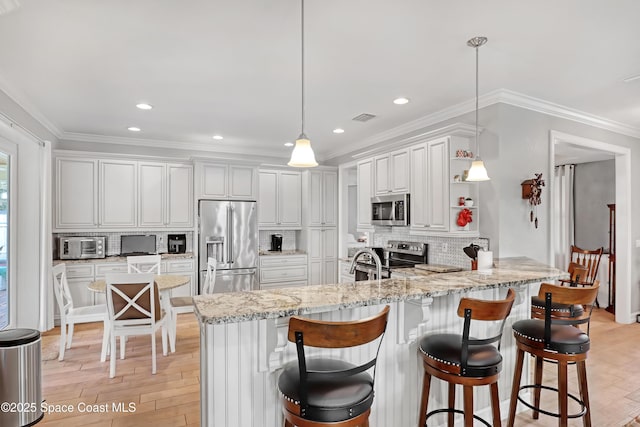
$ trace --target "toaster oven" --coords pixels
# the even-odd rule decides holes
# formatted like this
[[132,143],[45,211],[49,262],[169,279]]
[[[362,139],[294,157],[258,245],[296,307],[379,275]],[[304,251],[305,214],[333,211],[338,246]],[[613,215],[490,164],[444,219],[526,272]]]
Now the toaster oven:
[[83,237],[73,236],[75,237],[58,237],[58,251],[59,259],[65,260],[66,259],[82,259],[105,258],[106,254],[106,237],[99,236]]

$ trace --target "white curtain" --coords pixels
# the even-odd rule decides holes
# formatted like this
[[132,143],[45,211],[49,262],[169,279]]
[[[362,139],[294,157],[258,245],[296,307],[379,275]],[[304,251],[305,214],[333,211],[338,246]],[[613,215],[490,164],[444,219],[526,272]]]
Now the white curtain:
[[574,179],[575,165],[562,165],[555,167],[555,176],[554,185],[555,203],[554,222],[557,224],[555,236],[554,252],[555,267],[564,270],[566,269],[570,261],[570,246],[574,244],[574,225],[575,220],[574,213]]

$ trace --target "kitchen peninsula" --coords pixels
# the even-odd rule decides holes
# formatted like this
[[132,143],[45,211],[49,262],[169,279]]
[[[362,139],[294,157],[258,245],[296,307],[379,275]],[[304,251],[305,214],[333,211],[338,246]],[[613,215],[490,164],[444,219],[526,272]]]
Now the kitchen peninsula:
[[[446,331],[461,331],[463,321],[455,315],[459,299],[464,296],[487,299],[503,298],[509,286],[515,289],[517,298],[506,324],[501,348],[504,359],[499,388],[501,403],[507,405],[515,360],[515,350],[510,330],[512,322],[529,317],[529,303],[532,292],[537,292],[539,283],[564,277],[565,273],[527,258],[500,259],[490,274],[467,271],[374,281],[207,295],[194,297],[196,311],[201,327],[201,425],[211,427],[241,425],[282,426],[282,417],[276,386],[280,366],[296,358],[295,346],[287,341],[288,318],[294,314],[327,320],[339,321],[359,319],[376,314],[387,304],[391,306],[389,321],[380,353],[376,375],[376,396],[370,420],[372,426],[416,425],[422,375],[422,369],[416,350],[416,339],[425,332]],[[441,406],[446,399],[446,388],[437,380],[432,386],[433,407]],[[480,416],[489,412],[489,393],[478,393],[475,403],[476,411]]]

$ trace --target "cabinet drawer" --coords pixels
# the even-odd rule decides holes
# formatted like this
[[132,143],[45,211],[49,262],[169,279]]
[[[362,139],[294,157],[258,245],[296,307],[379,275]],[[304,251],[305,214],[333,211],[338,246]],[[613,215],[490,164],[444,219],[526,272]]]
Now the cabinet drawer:
[[307,280],[307,268],[306,264],[301,266],[293,266],[285,268],[267,269],[260,269],[260,283],[278,282],[305,281]]
[[108,264],[96,265],[95,272],[96,278],[107,275],[105,274],[118,273],[127,273],[127,264],[123,264],[117,263],[119,264]]
[[194,268],[194,259],[183,259],[185,260],[180,260],[166,261],[166,272],[193,272]]
[[294,266],[307,265],[307,255],[293,255],[291,256],[260,256],[260,267],[267,268],[271,267]]
[[94,274],[94,266],[91,264],[67,264],[66,266],[67,278],[82,277],[88,277],[93,278]]

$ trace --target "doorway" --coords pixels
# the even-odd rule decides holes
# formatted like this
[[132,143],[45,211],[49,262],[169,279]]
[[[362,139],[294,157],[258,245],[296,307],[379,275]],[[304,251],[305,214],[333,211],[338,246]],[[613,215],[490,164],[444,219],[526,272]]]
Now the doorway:
[[10,299],[9,268],[8,258],[9,252],[9,211],[10,195],[9,191],[10,177],[10,157],[8,153],[0,151],[0,330],[7,328],[10,322]]
[[[633,323],[633,314],[631,310],[632,290],[630,285],[631,273],[630,263],[631,247],[630,232],[631,228],[630,203],[631,180],[630,175],[630,149],[624,147],[580,137],[551,130],[550,137],[550,164],[552,168],[556,163],[556,153],[561,154],[569,152],[574,154],[579,153],[579,157],[591,156],[589,158],[598,160],[613,159],[615,167],[615,187],[616,219],[615,230],[616,240],[615,245],[617,249],[616,260],[616,280],[615,301],[616,311],[615,320],[620,323]],[[554,264],[554,256],[559,250],[568,250],[558,246],[560,231],[557,222],[553,220],[550,229],[549,244],[550,264]],[[556,197],[551,197],[551,213],[557,212],[559,208],[556,201]],[[550,174],[551,180],[550,186],[552,192],[556,188],[555,175],[552,170]],[[600,269],[605,269],[609,266],[601,264]],[[633,301],[637,300],[637,295],[633,295]],[[608,283],[602,283],[601,286],[608,286]]]

